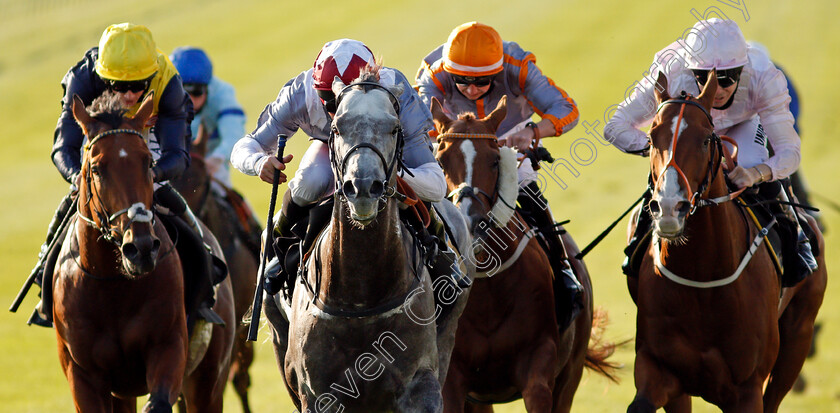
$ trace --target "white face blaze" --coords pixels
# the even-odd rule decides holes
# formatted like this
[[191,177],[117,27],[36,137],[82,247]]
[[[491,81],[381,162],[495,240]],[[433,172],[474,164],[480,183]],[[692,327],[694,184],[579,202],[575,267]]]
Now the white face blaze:
[[[472,182],[474,171],[474,166],[476,154],[476,150],[472,142],[468,140],[463,140],[460,146],[460,150],[464,157],[465,175],[463,187],[472,187]],[[468,211],[472,203],[472,199],[467,197],[462,199],[460,203],[460,207],[462,211]]]
[[[659,211],[654,212],[653,216],[656,226],[657,232],[662,235],[676,235],[681,231],[685,220],[685,216],[680,214],[678,208],[682,202],[689,202],[685,190],[681,182],[681,177],[677,170],[673,167],[669,166],[665,170],[654,194],[652,199],[658,203]],[[672,120],[671,128],[672,134],[677,132],[677,141],[679,136],[687,127],[686,122],[680,122],[679,131],[676,130],[678,119],[676,115]],[[673,156],[673,148],[670,148],[671,156]]]
[[127,151],[126,153],[125,149],[121,148],[119,152],[119,156],[122,158],[124,158],[128,156]]

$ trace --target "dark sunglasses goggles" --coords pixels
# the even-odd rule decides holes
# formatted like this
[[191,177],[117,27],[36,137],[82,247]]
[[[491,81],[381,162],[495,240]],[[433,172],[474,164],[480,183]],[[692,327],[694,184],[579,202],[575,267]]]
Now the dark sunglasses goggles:
[[[739,81],[743,66],[730,69],[716,71],[716,75],[719,87],[724,88],[730,87]],[[710,70],[705,70],[693,69],[692,71],[698,83],[701,87],[706,84]]]
[[188,83],[183,85],[185,91],[190,95],[194,97],[199,97],[205,95],[207,92],[207,85],[203,84],[192,83]]
[[453,75],[453,79],[456,84],[463,85],[473,85],[477,87],[483,87],[487,86],[491,84],[494,76],[485,76],[477,77],[469,76]]
[[108,85],[109,89],[116,93],[139,92],[143,92],[147,91],[150,86],[153,76],[147,79],[131,81],[107,80]]

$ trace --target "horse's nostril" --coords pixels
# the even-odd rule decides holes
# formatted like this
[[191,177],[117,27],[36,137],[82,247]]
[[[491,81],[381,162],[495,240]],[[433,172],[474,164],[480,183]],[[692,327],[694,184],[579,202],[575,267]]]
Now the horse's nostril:
[[126,258],[130,259],[134,258],[138,256],[139,252],[138,248],[136,247],[134,243],[124,243],[121,249],[122,253]]
[[371,197],[378,198],[382,196],[384,192],[384,184],[382,181],[376,180],[371,184],[370,193]]
[[351,179],[347,181],[345,181],[342,187],[342,191],[346,197],[350,197],[351,198],[355,196],[356,194],[356,189]]
[[658,201],[656,200],[651,200],[649,204],[649,208],[651,213],[654,214],[659,214],[661,211],[660,205]]
[[691,207],[690,203],[686,201],[681,201],[683,202],[678,203],[677,210],[682,214],[686,214],[690,211]]

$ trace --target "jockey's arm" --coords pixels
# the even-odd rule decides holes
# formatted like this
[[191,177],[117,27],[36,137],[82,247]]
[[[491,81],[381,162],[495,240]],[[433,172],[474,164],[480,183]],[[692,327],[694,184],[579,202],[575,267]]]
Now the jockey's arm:
[[54,134],[54,142],[51,157],[56,167],[64,179],[72,183],[70,179],[81,170],[81,148],[85,137],[83,132],[75,120],[72,112],[73,96],[78,95],[87,106],[106,90],[106,84],[94,73],[93,49],[86,53],[85,57],[66,73],[61,83],[65,93],[61,102],[62,108]]
[[636,89],[629,99],[626,99],[619,103],[612,116],[604,128],[604,138],[620,150],[626,153],[636,154],[646,156],[649,145],[648,135],[639,128],[643,126],[649,124],[655,115],[656,101],[652,83],[643,78],[639,84],[642,89]]
[[237,141],[231,152],[231,164],[242,173],[252,176],[259,176],[265,164],[277,149],[277,138],[281,133],[290,137],[295,134],[304,120],[303,118],[306,111],[305,101],[294,96],[304,92],[298,88],[294,78],[282,88],[276,100],[267,105],[259,117],[257,128]]
[[154,127],[156,135],[160,144],[161,156],[156,162],[153,171],[155,179],[158,182],[176,178],[181,175],[188,165],[189,159],[187,148],[191,140],[191,132],[189,127],[194,114],[191,101],[188,95],[184,90],[179,77],[173,77],[164,89],[158,104],[158,118]]
[[422,200],[432,202],[440,202],[446,194],[446,184],[443,172],[433,155],[431,143],[428,132],[434,129],[431,112],[414,89],[410,87],[407,80],[400,72],[395,70],[397,82],[403,86],[403,93],[399,96],[401,111],[399,115],[405,141],[403,149],[403,161],[412,173],[413,177],[406,173],[401,175],[411,186]]
[[245,135],[245,125],[246,119],[244,111],[235,96],[235,92],[232,86],[225,84],[221,84],[215,92],[217,96],[207,97],[215,102],[218,101],[218,109],[216,117],[216,131],[219,138],[219,142],[215,149],[206,157],[210,160],[215,159],[220,160],[222,164],[229,162],[233,148],[236,143],[241,137]]
[[541,137],[559,136],[575,127],[579,120],[579,112],[575,102],[566,91],[554,84],[552,80],[544,75],[532,60],[528,60],[526,68],[528,72],[525,80],[523,93],[532,106],[542,113],[542,119],[538,124]]
[[764,162],[772,172],[772,180],[784,179],[794,173],[799,167],[801,159],[801,143],[800,138],[794,128],[794,119],[789,109],[790,98],[787,87],[787,82],[782,72],[774,67],[772,69],[756,77],[754,89],[758,91],[757,104],[757,109],[762,126],[773,149],[774,155]]

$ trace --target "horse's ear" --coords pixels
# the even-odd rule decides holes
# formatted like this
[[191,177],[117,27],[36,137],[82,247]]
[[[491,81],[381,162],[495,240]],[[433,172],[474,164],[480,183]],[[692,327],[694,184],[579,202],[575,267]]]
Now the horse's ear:
[[485,117],[482,121],[486,123],[492,131],[496,131],[506,116],[506,95],[503,95],[496,107],[489,115]]
[[431,107],[430,109],[433,116],[433,120],[436,128],[439,133],[444,133],[450,126],[453,120],[446,115],[440,102],[434,95],[431,99]]
[[136,114],[131,118],[131,122],[136,130],[142,130],[145,126],[146,123],[151,116],[154,108],[154,92],[150,92],[147,96],[143,101],[140,106]]
[[76,121],[80,126],[85,134],[87,136],[89,131],[89,127],[93,122],[94,120],[87,111],[84,104],[82,100],[78,95],[74,94],[73,97],[72,109],[73,115]]
[[337,76],[335,76],[332,85],[332,90],[336,97],[337,98],[340,93],[346,86],[342,80]]
[[707,110],[711,109],[718,86],[718,82],[716,74],[716,69],[714,69],[709,72],[708,77],[706,83],[703,87],[699,96],[698,95],[698,99],[701,103]]
[[654,90],[655,96],[658,102],[662,102],[670,99],[668,91],[668,84],[666,76],[663,72],[659,72],[657,80],[654,86]]
[[199,123],[198,130],[196,136],[192,142],[191,147],[191,152],[196,154],[203,158],[206,156],[209,134],[205,128],[203,123]]

